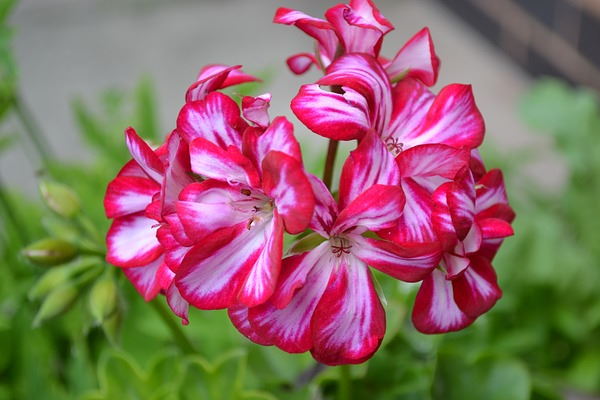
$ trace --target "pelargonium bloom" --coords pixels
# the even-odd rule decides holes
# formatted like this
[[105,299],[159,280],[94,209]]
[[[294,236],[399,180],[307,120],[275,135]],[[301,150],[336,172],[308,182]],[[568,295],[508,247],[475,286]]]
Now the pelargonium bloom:
[[[353,53],[363,53],[378,58],[384,36],[394,29],[393,25],[382,15],[371,0],[350,0],[350,4],[339,4],[327,10],[325,14],[326,20],[311,17],[299,11],[283,8],[278,9],[274,18],[274,22],[287,25],[294,25],[316,40],[316,53],[299,53],[288,58],[287,63],[291,71],[297,74],[305,73],[313,64],[325,71],[341,55]],[[428,86],[434,85],[437,79],[440,63],[435,51],[428,28],[423,28],[403,46],[392,60],[380,58],[387,73],[393,81],[408,77],[418,79]]]
[[439,260],[439,250],[435,246],[404,248],[387,241],[364,236],[364,232],[381,230],[396,224],[403,209],[404,197],[399,184],[400,176],[394,160],[376,134],[370,134],[371,140],[363,140],[347,161],[343,169],[339,199],[336,203],[329,191],[317,177],[311,179],[317,202],[310,228],[322,237],[322,243],[312,250],[286,257],[283,262],[283,272],[276,289],[268,303],[252,308],[234,308],[230,310],[230,317],[239,330],[250,339],[262,344],[274,344],[286,351],[295,353],[310,351],[318,361],[332,365],[364,362],[378,349],[385,332],[385,314],[375,289],[369,265],[397,279],[414,282],[429,274]]
[[440,267],[435,269],[423,282],[417,295],[413,312],[413,321],[417,329],[426,333],[438,333],[459,330],[469,325],[479,316],[489,310],[502,295],[494,270],[491,264],[490,250],[495,248],[500,240],[513,234],[510,224],[514,217],[514,213],[508,203],[500,170],[491,170],[475,184],[471,171],[466,167],[458,175],[455,181],[444,183],[434,193],[434,210],[433,217],[434,225],[444,249],[444,253]]
[[211,93],[203,100],[189,103],[182,109],[178,121],[178,128],[190,142],[191,171],[206,180],[189,185],[180,195],[177,205],[177,214],[185,234],[196,243],[183,260],[174,280],[183,297],[194,306],[203,309],[226,308],[240,304],[251,306],[263,303],[271,296],[278,278],[281,262],[284,230],[293,234],[300,233],[308,227],[314,208],[314,199],[310,183],[303,169],[300,147],[293,135],[293,126],[283,117],[276,118],[269,125],[266,110],[270,96],[244,99],[243,113],[252,122],[253,126],[244,121],[236,104],[229,97],[219,93]]

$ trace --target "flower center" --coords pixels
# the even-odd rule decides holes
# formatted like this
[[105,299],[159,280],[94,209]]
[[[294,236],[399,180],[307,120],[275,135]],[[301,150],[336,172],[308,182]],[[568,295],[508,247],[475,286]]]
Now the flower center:
[[248,230],[272,217],[274,207],[273,200],[262,193],[253,191],[247,188],[241,188],[240,193],[246,197],[242,199],[234,201],[231,204],[234,209],[249,215],[246,226]]
[[345,254],[349,254],[352,247],[351,242],[347,238],[336,236],[330,239],[331,245],[331,251],[335,256],[340,257]]
[[395,138],[390,135],[386,137],[385,142],[387,149],[395,156],[396,156],[402,152],[403,148],[403,143],[398,140],[400,139],[396,138]]

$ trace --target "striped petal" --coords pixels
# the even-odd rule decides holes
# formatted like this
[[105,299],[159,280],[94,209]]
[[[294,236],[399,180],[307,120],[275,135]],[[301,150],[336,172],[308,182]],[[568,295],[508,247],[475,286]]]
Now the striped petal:
[[279,116],[275,118],[268,128],[264,131],[257,129],[249,129],[245,131],[243,141],[244,154],[255,162],[259,169],[262,162],[270,151],[277,151],[286,154],[302,163],[302,158],[300,146],[293,133],[293,125],[284,117]]
[[394,58],[385,67],[388,74],[392,80],[402,77],[416,78],[428,86],[433,86],[437,80],[440,65],[440,61],[435,52],[434,46],[429,29],[425,27],[413,36],[398,52]]
[[475,214],[475,189],[473,177],[468,167],[464,167],[457,175],[450,189],[447,194],[447,202],[455,230],[459,240],[464,240],[473,225]]
[[269,125],[270,119],[268,111],[271,99],[271,93],[267,93],[262,95],[254,97],[252,96],[244,96],[242,99],[242,111],[244,118],[260,127],[265,128]]
[[189,184],[193,182],[191,175],[191,169],[189,155],[189,146],[179,135],[175,130],[167,139],[167,165],[162,183],[161,192],[161,202],[162,208],[161,215],[173,213],[176,211],[175,206],[176,202],[181,191]]
[[160,186],[154,181],[145,177],[117,176],[114,180],[109,183],[104,200],[105,215],[109,218],[116,218],[143,211],[152,201],[153,196],[160,190]]
[[179,291],[174,283],[171,283],[167,290],[166,294],[167,302],[174,314],[181,318],[183,326],[189,324],[188,310],[189,312],[189,303],[180,295]]
[[469,157],[469,151],[458,149],[446,145],[438,144],[428,144],[414,147],[400,153],[396,159],[401,173],[403,177],[421,178],[425,178],[437,176],[452,180],[460,170],[468,165]]
[[139,213],[115,219],[112,224],[107,234],[107,255],[106,259],[108,263],[121,267],[138,267],[146,265],[155,260],[162,254],[163,250],[156,237],[157,222]]
[[[346,53],[365,53],[375,57],[379,54],[381,43],[384,33],[381,29],[385,28],[386,32],[390,30],[389,26],[384,26],[380,23],[371,15],[363,14],[344,4],[340,4],[327,10],[325,14],[326,18],[335,29]],[[363,11],[364,7],[358,10]]]
[[317,65],[318,68],[318,63],[314,55],[310,53],[300,53],[290,56],[286,61],[287,66],[293,73],[297,75],[301,75],[308,71],[313,65]]
[[133,128],[130,127],[125,130],[126,139],[126,143],[130,153],[136,162],[151,179],[158,183],[162,182],[164,171],[164,166],[157,155],[143,139],[139,137]]
[[241,132],[246,125],[240,117],[240,111],[238,105],[229,97],[219,92],[211,92],[204,99],[190,102],[184,105],[179,114],[177,120],[177,131],[188,143],[197,138],[203,138],[223,148],[230,146],[241,147]]
[[273,343],[266,340],[257,334],[255,330],[250,323],[248,319],[248,307],[242,306],[235,306],[228,309],[228,315],[231,321],[238,331],[253,342],[261,345],[268,346],[273,345]]
[[174,275],[164,263],[162,257],[161,257],[146,265],[123,269],[124,274],[146,301],[150,301],[159,293],[166,290],[171,284]]
[[208,93],[224,88],[242,83],[258,81],[259,79],[251,75],[245,73],[241,71],[241,65],[231,66],[216,64],[204,66],[199,74],[197,81],[189,87],[186,93],[186,102],[198,101],[204,99]]
[[471,266],[461,275],[452,282],[454,292],[454,296],[456,303],[465,314],[474,319],[489,310],[502,296],[502,292],[498,285],[495,272],[491,264],[485,257],[477,256],[471,256]]

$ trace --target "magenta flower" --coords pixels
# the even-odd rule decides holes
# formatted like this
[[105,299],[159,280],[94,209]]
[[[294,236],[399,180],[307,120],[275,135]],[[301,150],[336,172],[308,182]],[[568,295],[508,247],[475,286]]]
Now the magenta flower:
[[371,357],[380,344],[385,332],[385,314],[373,284],[373,278],[367,266],[371,266],[398,279],[413,282],[418,281],[430,273],[439,260],[439,248],[426,246],[405,249],[388,241],[362,236],[367,230],[376,231],[396,225],[404,205],[404,196],[398,185],[400,178],[394,159],[379,139],[373,134],[368,134],[345,164],[340,182],[351,183],[339,192],[340,199],[337,204],[323,183],[314,176],[311,180],[317,201],[311,228],[323,238],[323,242],[310,251],[286,257],[283,263],[283,273],[269,302],[249,309],[237,308],[230,309],[230,317],[239,330],[252,340],[262,344],[274,344],[286,351],[295,353],[310,351],[318,361],[331,365],[362,362]]
[[244,115],[255,124],[251,126],[242,119],[238,106],[228,97],[219,93],[211,93],[203,100],[189,103],[182,109],[178,121],[178,129],[190,142],[191,171],[207,180],[189,185],[179,196],[176,210],[184,232],[195,244],[183,261],[174,281],[183,297],[196,307],[204,309],[226,308],[240,304],[250,306],[261,304],[271,296],[278,278],[281,262],[284,230],[293,234],[300,233],[308,227],[314,208],[314,200],[310,183],[303,169],[299,144],[293,136],[293,127],[285,118],[279,117],[269,124],[266,109],[270,96],[244,99]]
[[515,214],[509,206],[500,170],[491,170],[475,184],[471,171],[466,167],[458,175],[455,181],[446,183],[440,186],[433,195],[434,203],[433,223],[444,249],[440,268],[436,268],[423,282],[416,299],[413,311],[413,321],[417,329],[425,333],[438,333],[459,330],[469,325],[479,316],[489,310],[502,295],[495,273],[490,261],[502,239],[513,234],[510,224]]
[[[291,71],[297,74],[304,74],[313,64],[324,71],[341,55],[353,53],[362,53],[378,58],[384,35],[394,29],[392,24],[382,15],[371,0],[350,0],[350,4],[339,4],[327,10],[325,14],[326,20],[311,17],[301,12],[285,8],[278,8],[273,22],[288,25],[294,25],[316,40],[316,52],[296,54],[288,58],[287,63]],[[418,79],[428,86],[434,85],[437,79],[440,63],[435,51],[428,28],[423,28],[403,46],[392,60],[379,58],[388,76],[394,81],[406,77]]]

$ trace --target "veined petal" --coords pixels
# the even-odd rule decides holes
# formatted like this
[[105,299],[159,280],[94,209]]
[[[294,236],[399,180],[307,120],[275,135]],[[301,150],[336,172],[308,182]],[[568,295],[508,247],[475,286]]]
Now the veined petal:
[[353,140],[361,137],[370,126],[370,124],[364,111],[349,103],[342,94],[330,92],[322,89],[316,84],[302,85],[297,95],[292,99],[291,106],[292,110],[299,120],[315,133],[325,137],[337,140]]
[[204,99],[190,102],[184,105],[179,114],[177,120],[177,131],[188,143],[197,138],[203,138],[223,148],[230,146],[241,147],[241,135],[240,133],[247,124],[241,119],[238,105],[229,97],[219,92],[211,92]]
[[447,200],[450,213],[457,235],[459,240],[464,240],[473,225],[475,214],[475,189],[473,177],[469,169],[466,165],[457,175],[452,184],[451,188],[447,193]]
[[400,153],[396,159],[401,173],[403,177],[422,178],[436,176],[453,179],[458,172],[463,168],[468,165],[469,157],[469,152],[466,150],[453,148],[453,147],[441,144],[427,144],[414,147]]
[[197,138],[190,144],[190,161],[192,170],[196,173],[205,177],[219,180],[233,184],[236,183],[242,183],[251,186],[257,186],[260,180],[258,173],[250,160],[245,157],[235,146],[229,146],[226,150],[205,139],[201,138]]
[[216,180],[210,179],[205,181],[188,185],[180,194],[180,199],[177,203],[177,213],[188,237],[197,242],[213,232],[226,227],[231,227],[249,219],[251,215],[250,211],[234,206],[238,203],[249,201],[249,197],[243,194],[239,188]]
[[318,44],[318,53],[324,66],[328,65],[333,61],[339,42],[331,24],[324,20],[312,17],[302,12],[281,7],[276,12],[273,22],[288,25],[294,25],[316,40]]
[[249,82],[258,81],[259,79],[251,75],[241,72],[241,65],[231,66],[216,64],[204,66],[199,74],[196,82],[189,87],[186,93],[186,102],[198,101],[204,99],[208,93],[234,85]]
[[502,292],[498,285],[495,272],[491,264],[485,257],[477,256],[471,256],[471,266],[461,275],[452,282],[454,292],[454,296],[456,303],[464,313],[474,319],[489,310],[496,302],[502,296]]
[[160,292],[167,289],[171,283],[174,275],[164,263],[161,256],[155,260],[146,265],[129,268],[123,268],[123,272],[136,289],[143,297],[147,301],[151,300]]
[[273,293],[281,268],[281,261],[283,253],[283,221],[275,209],[272,220],[266,223],[266,228],[264,232],[265,242],[264,247],[254,265],[251,269],[242,287],[238,297],[238,301],[249,308],[266,302]]
[[344,48],[346,53],[365,53],[373,56],[377,56],[380,50],[382,40],[384,33],[376,26],[369,24],[350,8],[344,4],[340,4],[327,10],[325,14],[326,18],[334,28]]
[[410,146],[429,143],[440,143],[459,148],[466,148],[470,149],[478,147],[483,142],[485,127],[483,118],[476,105],[470,85],[452,84],[443,88],[436,97],[429,110],[417,136],[408,141]]
[[163,215],[163,220],[168,224],[168,228],[170,233],[174,238],[177,242],[183,246],[190,247],[195,244],[193,240],[188,236],[179,217],[176,213],[171,214]]
[[300,161],[288,155],[278,151],[270,151],[262,161],[263,179],[263,188],[265,193],[274,200],[274,204],[284,223],[286,232],[293,234],[297,234],[308,228],[315,206],[315,201],[311,185],[302,167]]
[[189,323],[188,310],[189,312],[189,303],[180,295],[179,291],[174,283],[171,283],[168,289],[166,294],[167,302],[173,313],[182,319],[182,325],[188,325]]
[[257,97],[249,96],[244,96],[242,99],[242,112],[244,117],[249,121],[260,127],[265,128],[269,125],[270,119],[268,111],[271,99],[271,93],[266,93]]
[[455,228],[448,205],[447,196],[452,187],[452,182],[447,182],[438,187],[433,193],[431,198],[433,203],[431,218],[432,225],[437,236],[442,246],[445,251],[450,251],[458,244],[458,239]]
[[318,361],[330,365],[335,365],[351,363],[360,363],[370,358],[380,345],[385,332],[385,313],[372,282],[372,277],[367,265],[356,257],[349,256],[338,258],[339,262],[332,274],[326,289],[314,313],[312,331],[313,348],[311,352]]
[[259,337],[274,344],[285,351],[292,353],[300,353],[310,350],[313,344],[312,325],[313,314],[328,284],[333,265],[330,252],[319,257],[304,279],[304,285],[294,293],[287,306],[281,309],[276,308],[270,301],[249,310],[249,320]]
[[382,236],[399,244],[406,245],[416,243],[427,243],[436,242],[437,238],[434,232],[431,219],[432,207],[433,206],[430,194],[413,180],[410,178],[404,178],[401,185],[406,200],[403,212],[400,216],[396,226],[388,230],[380,233]]
[[[502,172],[498,169],[492,169],[483,176],[477,183],[477,190],[476,209],[477,215],[493,207],[499,205],[503,205],[508,206],[508,201]],[[514,218],[514,211],[506,209],[500,214],[510,223]]]
[[405,202],[404,195],[401,188],[397,186],[390,186],[377,184],[368,189],[360,195],[341,211],[336,221],[332,231],[336,233],[342,233],[350,229],[357,227],[363,227],[373,230],[380,230],[392,227],[396,224],[402,214]]
[[385,34],[394,29],[394,27],[389,20],[384,17],[379,10],[371,0],[350,0],[349,7],[350,5],[351,12],[346,15],[346,19],[352,24],[362,26],[371,26],[377,28],[384,34]]
[[434,46],[429,29],[425,27],[413,36],[399,51],[394,58],[386,67],[386,71],[393,81],[395,77],[405,76],[418,79],[428,86],[433,86],[437,80],[440,65],[440,61],[435,52]]
[[273,343],[264,339],[260,336],[259,336],[251,325],[248,319],[248,307],[242,306],[236,306],[228,308],[228,315],[233,324],[236,328],[241,333],[246,337],[255,343],[262,345],[267,346],[273,345]]
[[412,320],[417,330],[423,333],[433,334],[434,333],[442,333],[460,330],[467,326],[473,322],[473,318],[464,313],[458,306],[455,300],[454,293],[453,282],[446,280],[445,273],[438,269],[434,269],[430,275],[424,280],[417,294],[412,315]]
[[121,267],[138,267],[146,265],[158,258],[162,253],[163,250],[156,237],[157,222],[155,220],[148,218],[141,213],[138,213],[115,219],[112,224],[107,234],[106,242],[107,244],[107,254],[106,259],[108,263]]
[[260,168],[262,162],[270,151],[277,151],[285,154],[297,160],[301,163],[302,161],[300,146],[293,133],[293,125],[284,117],[279,116],[275,118],[265,131],[261,132],[257,129],[247,129],[244,134],[244,154],[255,161],[257,166]]
[[104,207],[107,218],[116,218],[143,211],[152,201],[153,196],[160,190],[160,186],[154,181],[145,177],[117,176],[114,180],[109,183],[104,200]]
[[442,264],[446,271],[446,279],[450,280],[455,278],[460,275],[463,271],[469,267],[470,263],[469,257],[462,256],[456,255],[449,253],[445,253],[442,259]]
[[310,174],[306,174],[311,184],[315,199],[315,207],[312,219],[309,227],[316,232],[320,234],[324,237],[328,237],[338,214],[338,207],[336,202],[329,190],[319,178]]
[[168,153],[167,160],[167,165],[162,184],[161,199],[162,210],[161,214],[168,214],[176,212],[175,204],[181,191],[189,184],[194,181],[190,175],[191,169],[189,155],[189,149],[188,145],[179,135],[176,131],[173,131],[167,140],[167,149]]
[[139,137],[133,128],[130,127],[125,130],[126,139],[126,143],[130,153],[133,158],[149,177],[158,183],[162,182],[162,177],[164,173],[164,167],[158,156],[156,154],[144,140]]
[[231,307],[239,304],[238,297],[242,287],[263,249],[267,240],[265,233],[268,229],[268,224],[264,223],[253,227],[249,231],[245,222],[234,227],[222,229],[207,237],[200,243],[193,247],[183,261],[181,267],[175,278],[175,283],[184,299],[194,306],[201,309],[219,309]]
[[320,85],[340,86],[343,88],[350,88],[364,96],[368,105],[368,114],[371,127],[377,132],[382,132],[388,124],[390,120],[392,109],[392,90],[390,82],[387,75],[379,63],[376,59],[365,54],[348,54],[337,59],[327,70],[327,74],[317,82]]
[[371,187],[376,184],[389,185],[395,186],[400,184],[400,172],[393,156],[387,149],[383,142],[373,131],[369,131],[360,142],[356,150],[351,152],[343,167],[340,180],[339,197],[339,202],[340,208],[344,208],[361,194]]
[[423,125],[428,111],[435,98],[429,89],[421,82],[411,78],[407,78],[402,80],[394,86],[392,93],[393,103],[393,108],[390,122],[387,128],[382,133],[383,137],[394,139],[406,149],[413,145],[414,139],[418,136]]
[[404,247],[399,246],[391,242],[362,237],[359,235],[352,235],[352,254],[357,257],[370,266],[375,268],[397,279],[408,282],[416,282],[421,280],[431,272],[434,267],[438,264],[441,255],[439,246],[435,243],[420,246]]
[[301,75],[308,71],[313,65],[319,65],[314,55],[310,53],[300,53],[291,56],[287,58],[286,63],[288,67],[293,73],[297,75]]

